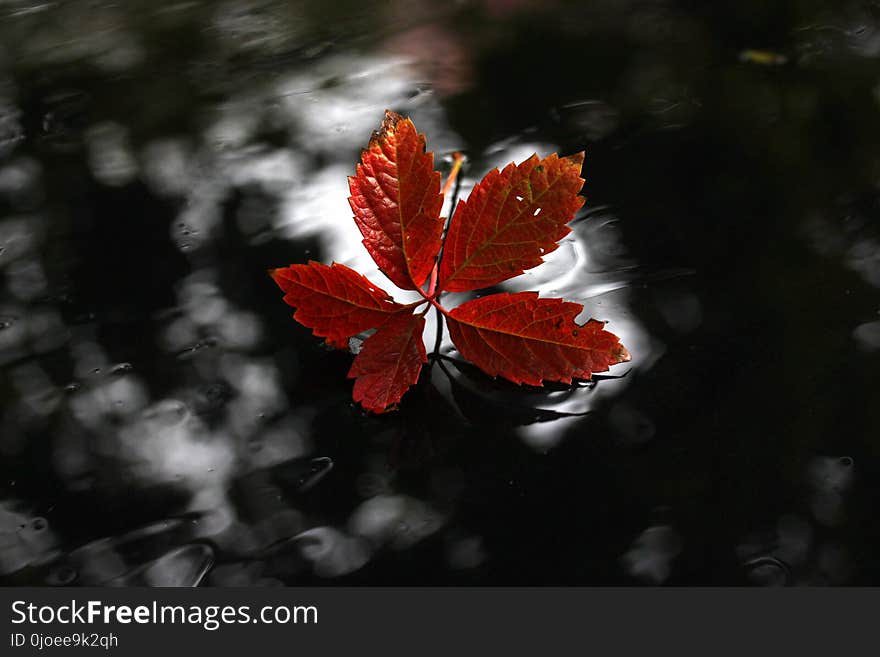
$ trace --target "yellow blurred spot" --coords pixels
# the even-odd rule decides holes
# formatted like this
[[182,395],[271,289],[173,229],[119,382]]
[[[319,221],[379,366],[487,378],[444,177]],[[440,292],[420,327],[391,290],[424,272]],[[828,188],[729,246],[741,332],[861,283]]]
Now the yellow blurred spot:
[[740,61],[767,66],[781,65],[785,64],[789,59],[783,54],[770,51],[757,50],[753,49],[746,49],[741,52],[739,56]]

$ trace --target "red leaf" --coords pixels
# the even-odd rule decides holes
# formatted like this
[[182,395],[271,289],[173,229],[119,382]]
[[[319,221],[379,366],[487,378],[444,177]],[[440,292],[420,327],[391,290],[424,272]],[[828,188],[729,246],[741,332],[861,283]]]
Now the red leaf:
[[542,262],[542,255],[555,250],[559,240],[570,232],[567,224],[585,201],[578,194],[584,182],[580,175],[585,153],[581,152],[570,157],[560,159],[555,153],[541,161],[534,155],[519,165],[511,163],[503,171],[493,170],[474,187],[467,200],[459,203],[450,224],[440,268],[440,290],[457,292],[485,288],[518,275]]
[[422,315],[400,314],[390,319],[374,334],[365,341],[348,374],[349,378],[356,378],[353,390],[353,398],[369,411],[382,413],[396,405],[410,386],[417,382],[422,365],[427,359],[422,334],[425,322]]
[[[558,299],[539,299],[536,293],[498,294],[468,302],[449,312],[439,307],[440,291],[461,292],[492,286],[540,264],[543,255],[557,249],[557,242],[570,231],[567,224],[585,201],[578,195],[584,182],[580,176],[584,152],[563,159],[554,154],[541,161],[536,154],[524,162],[490,172],[457,207],[444,244],[440,174],[433,170],[433,154],[426,151],[425,139],[408,119],[387,110],[381,127],[373,135],[350,182],[350,204],[366,248],[382,271],[399,287],[418,291],[431,274],[431,283],[423,301],[401,306],[357,272],[338,264],[327,266],[312,262],[271,271],[273,278],[286,293],[284,300],[297,309],[293,317],[332,344],[343,348],[351,336],[375,327],[351,366],[349,377],[354,379],[353,398],[369,411],[382,413],[396,406],[410,386],[414,385],[427,358],[423,340],[424,314],[412,315],[412,309],[429,302],[444,313],[452,338],[462,355],[490,375],[537,386],[548,380],[569,383],[574,379],[585,379],[631,357],[616,336],[604,330],[604,324],[593,319],[580,326],[575,321],[583,306]],[[451,185],[461,159],[446,184]],[[444,251],[438,268],[435,262]]]
[[553,298],[541,299],[533,291],[513,294],[498,294],[472,300],[452,310],[446,317],[452,339],[461,354],[491,376],[502,376],[514,382],[540,386],[544,380],[571,383],[573,379],[589,379],[592,373],[607,371],[611,365],[629,360],[630,356],[617,337],[603,329],[604,323],[592,319],[582,326],[575,323],[575,318],[583,309],[582,305]]
[[326,338],[328,343],[338,348],[347,348],[349,338],[363,331],[381,326],[392,316],[408,307],[394,302],[390,296],[356,271],[337,263],[328,266],[313,261],[306,265],[298,264],[273,270],[269,273],[285,294],[284,301],[297,309],[293,316],[298,322],[312,329],[314,334]]
[[417,289],[423,284],[434,265],[441,243],[443,221],[440,217],[443,198],[440,194],[440,173],[433,170],[433,153],[426,152],[425,137],[417,133],[412,121],[387,110],[380,130],[374,133],[367,149],[363,151],[355,176],[348,179],[351,193],[349,200],[357,224],[364,238],[363,243],[382,272],[397,286],[404,289]]

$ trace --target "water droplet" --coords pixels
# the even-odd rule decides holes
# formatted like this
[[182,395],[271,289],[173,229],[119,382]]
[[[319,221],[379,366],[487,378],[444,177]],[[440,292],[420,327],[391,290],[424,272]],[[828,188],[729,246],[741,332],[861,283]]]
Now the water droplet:
[[177,358],[184,359],[191,358],[199,352],[207,348],[215,347],[218,343],[217,338],[211,337],[199,341],[189,348],[183,350],[177,354]]
[[78,391],[82,386],[82,384],[78,382],[71,382],[64,387],[65,392],[72,393]]
[[48,526],[48,522],[42,517],[39,517],[32,519],[30,524],[32,531],[37,532],[42,532],[46,530]]
[[184,420],[188,416],[189,411],[186,405],[179,401],[174,399],[168,399],[157,403],[143,411],[144,418],[151,421],[159,421],[168,425],[175,424]]
[[122,375],[132,371],[134,368],[130,363],[124,362],[116,365],[111,369],[110,374],[113,375]]
[[750,560],[744,563],[747,573],[748,578],[757,585],[764,586],[786,586],[791,584],[792,580],[792,575],[790,566],[785,562],[775,557],[761,556]]
[[310,489],[332,470],[334,464],[332,459],[328,457],[318,457],[311,460],[307,471],[298,477],[296,487],[299,493]]

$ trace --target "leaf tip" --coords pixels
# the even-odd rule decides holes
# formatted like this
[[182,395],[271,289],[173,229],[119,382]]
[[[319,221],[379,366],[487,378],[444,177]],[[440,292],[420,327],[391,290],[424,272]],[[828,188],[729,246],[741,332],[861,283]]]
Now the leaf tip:
[[384,115],[380,128],[372,133],[370,141],[370,146],[378,144],[383,137],[395,133],[399,123],[408,119],[390,109],[386,109]]
[[568,165],[573,173],[575,173],[582,184],[584,182],[583,173],[583,167],[585,159],[585,151],[582,151],[559,159],[562,161],[570,163]]
[[280,287],[284,290],[284,286],[282,284],[282,273],[286,268],[280,267],[282,268],[270,268],[266,270],[268,276]]

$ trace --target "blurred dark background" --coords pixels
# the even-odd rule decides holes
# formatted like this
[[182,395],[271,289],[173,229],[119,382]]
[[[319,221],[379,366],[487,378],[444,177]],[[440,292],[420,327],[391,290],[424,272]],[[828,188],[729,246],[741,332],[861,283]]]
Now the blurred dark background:
[[[878,492],[880,401],[880,7],[877,1],[699,3],[668,0],[569,2],[558,0],[148,2],[5,0],[0,12],[0,582],[13,585],[575,584],[598,585],[874,585],[880,580],[880,531],[871,505]],[[431,366],[395,413],[369,417],[351,402],[350,354],[330,351],[295,321],[265,270],[309,259],[344,262],[392,291],[363,250],[347,204],[347,177],[386,107],[412,117],[444,172],[455,149],[467,154],[462,194],[489,169],[538,153],[587,151],[584,210],[573,220],[573,233],[544,265],[501,287],[575,299],[622,338],[634,358],[588,387],[528,389],[490,380],[461,363]]]

